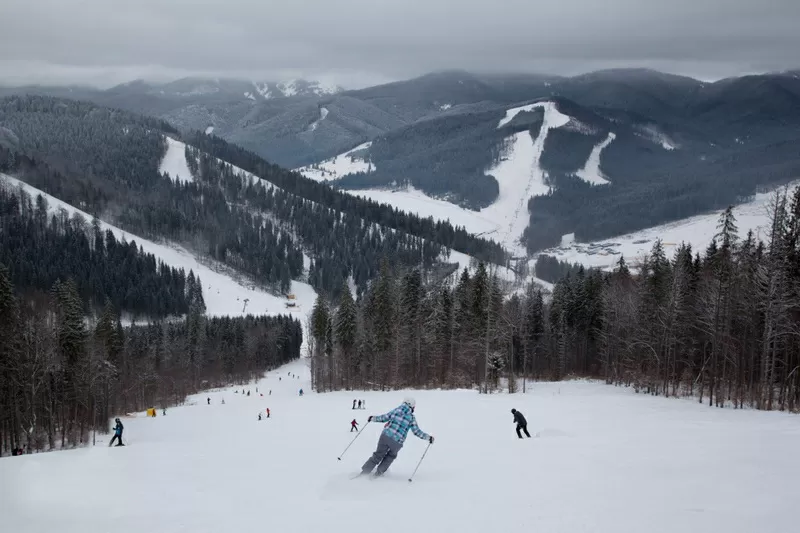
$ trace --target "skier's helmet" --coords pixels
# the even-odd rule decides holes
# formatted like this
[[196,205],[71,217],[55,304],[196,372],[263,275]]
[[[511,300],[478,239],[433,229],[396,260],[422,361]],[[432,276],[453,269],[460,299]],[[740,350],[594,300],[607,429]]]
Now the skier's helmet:
[[119,418],[115,418],[115,422],[120,422],[120,419]]
[[511,413],[516,414],[516,409],[512,408],[511,411]]
[[413,410],[415,407],[416,403],[414,399],[410,397],[406,397],[408,398],[405,398],[403,403],[408,404]]

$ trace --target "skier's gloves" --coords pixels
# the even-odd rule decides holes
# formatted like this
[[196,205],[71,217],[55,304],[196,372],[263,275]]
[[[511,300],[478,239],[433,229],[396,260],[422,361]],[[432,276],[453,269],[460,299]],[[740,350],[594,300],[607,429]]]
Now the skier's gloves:
[[434,438],[435,437],[431,436],[429,438],[429,443],[432,444],[434,443]]
[[369,416],[368,419],[368,423],[372,421],[373,417],[374,416]]

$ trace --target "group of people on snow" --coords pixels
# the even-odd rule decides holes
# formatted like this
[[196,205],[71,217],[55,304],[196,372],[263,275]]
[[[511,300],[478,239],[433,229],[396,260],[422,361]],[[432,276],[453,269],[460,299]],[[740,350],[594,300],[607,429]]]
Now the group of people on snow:
[[[375,469],[374,477],[378,477],[383,475],[397,457],[404,444],[409,431],[419,438],[434,444],[434,437],[426,433],[419,428],[414,415],[416,403],[413,398],[406,398],[400,406],[385,414],[376,416],[369,416],[368,422],[380,422],[385,423],[375,451],[362,467],[360,475],[368,475]],[[518,436],[521,440],[523,431],[527,438],[531,437],[527,429],[527,422],[523,414],[515,409],[511,409]],[[358,431],[357,422],[354,418],[351,423],[351,431]]]
[[361,409],[365,408],[366,402],[365,400],[358,400],[354,399],[353,402],[352,409]]
[[[384,428],[379,437],[376,449],[363,465],[359,476],[368,475],[375,471],[373,477],[380,477],[385,473],[397,457],[405,442],[409,430],[420,439],[427,440],[430,444],[434,444],[434,437],[426,433],[419,428],[414,414],[417,402],[412,398],[406,398],[400,406],[384,414],[368,417],[367,422],[377,422],[384,423]],[[516,431],[518,438],[522,439],[522,432],[530,439],[531,436],[527,429],[527,421],[521,412],[512,408],[513,421],[516,425]],[[113,437],[109,444],[111,447],[116,440],[118,446],[124,446],[122,439],[123,426],[120,419],[116,417]],[[353,399],[352,409],[363,409],[366,405],[366,401]],[[352,419],[350,432],[359,431],[357,419]],[[266,407],[266,417],[270,418],[270,409]],[[243,389],[241,393],[249,396],[249,392]],[[262,420],[262,413],[258,412],[258,420]],[[210,406],[211,400],[209,396],[206,401]],[[302,387],[298,395],[303,396]],[[292,377],[291,371],[287,374]],[[223,398],[221,404],[225,403]]]

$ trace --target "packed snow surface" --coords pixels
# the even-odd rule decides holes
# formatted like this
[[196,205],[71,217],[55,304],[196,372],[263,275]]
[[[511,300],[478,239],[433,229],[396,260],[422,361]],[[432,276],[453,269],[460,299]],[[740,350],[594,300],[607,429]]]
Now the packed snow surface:
[[[156,258],[175,268],[183,268],[187,275],[191,269],[201,279],[204,299],[207,307],[207,314],[215,316],[236,316],[250,314],[288,314],[285,305],[286,299],[272,295],[255,287],[247,279],[237,279],[224,267],[207,258],[200,262],[197,257],[182,247],[167,243],[157,243],[147,240],[101,221],[101,229],[112,231],[118,240],[124,239],[129,242],[133,240],[147,253],[153,254]],[[90,215],[10,176],[0,175],[6,181],[13,187],[21,186],[34,198],[39,194],[46,198],[50,211],[56,211],[60,208],[66,209],[70,214],[79,212],[90,224],[92,219]],[[300,306],[296,312],[301,320],[309,313],[313,306],[316,296],[315,292],[308,284],[292,281],[292,290]]]
[[[581,263],[585,266],[606,269],[612,269],[619,260],[620,256],[624,256],[627,263],[634,266],[639,263],[644,255],[650,252],[655,241],[660,238],[668,257],[672,258],[679,245],[683,242],[691,245],[694,252],[703,252],[718,232],[720,211],[697,216],[608,239],[587,243],[562,241],[562,247],[542,251],[564,261]],[[755,237],[767,241],[770,224],[769,203],[775,193],[759,193],[749,202],[735,206],[733,211],[740,239],[744,239],[749,230],[753,230]],[[795,182],[792,186],[799,186],[800,182]]]
[[541,107],[541,104],[529,104],[524,106],[508,109],[503,119],[501,119],[498,125],[498,128],[502,127],[509,123],[515,117],[522,112],[528,112],[532,111],[535,107]]
[[[168,144],[167,151],[159,167],[159,172],[163,174],[167,173],[173,181],[192,182],[194,179],[188,167],[185,155],[185,144],[181,142],[165,136],[165,138]],[[207,129],[205,133],[210,133]]]
[[608,137],[594,147],[588,158],[584,167],[575,174],[580,178],[593,185],[604,185],[610,183],[603,174],[600,168],[600,157],[603,150],[614,140],[616,136],[613,132],[609,132]]
[[[370,172],[373,168],[369,162],[365,161],[362,154],[357,154],[358,151],[366,150],[371,146],[372,142],[366,142],[348,151],[313,166],[309,166],[295,169],[310,179],[318,181],[328,181],[338,179],[348,174],[360,172]],[[324,119],[327,114],[325,112],[325,116],[320,115],[320,120]]]
[[497,227],[496,223],[476,211],[469,210],[452,203],[427,196],[424,192],[409,185],[403,188],[391,189],[375,189],[351,190],[345,191],[350,194],[372,200],[376,202],[388,204],[403,211],[414,213],[424,218],[431,217],[438,220],[448,220],[455,226],[463,226],[468,231],[475,234],[481,234],[496,231]]
[[[589,382],[529,383],[529,393],[480,395],[474,391],[310,392],[307,364],[303,359],[280,368],[254,383],[192,396],[186,404],[149,419],[141,413],[123,417],[125,447],[106,447],[110,435],[99,435],[96,447],[0,459],[0,507],[5,531],[33,533],[249,532],[266,530],[293,533],[328,531],[357,533],[531,531],[554,533],[673,533],[677,532],[774,533],[795,531],[800,462],[792,460],[800,444],[797,415],[711,408],[691,401],[633,394],[632,390]],[[428,444],[411,434],[385,477],[351,479],[374,450],[382,425],[365,421],[368,416],[390,411],[408,395],[415,396],[417,424],[436,438],[410,484],[408,480]],[[510,411],[513,406],[526,416],[532,439],[517,439]],[[367,409],[351,409],[355,398],[365,400]],[[363,433],[350,433],[350,421],[355,418]]]

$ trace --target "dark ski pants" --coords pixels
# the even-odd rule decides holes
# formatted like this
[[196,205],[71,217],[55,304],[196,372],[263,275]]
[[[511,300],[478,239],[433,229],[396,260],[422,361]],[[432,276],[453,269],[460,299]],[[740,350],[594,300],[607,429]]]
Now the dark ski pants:
[[529,439],[531,436],[527,429],[527,425],[523,425],[517,424],[516,431],[517,434],[519,438],[522,438],[521,431],[525,433],[525,434]]
[[364,464],[362,468],[362,474],[368,474],[377,466],[377,474],[384,474],[396,458],[402,446],[402,445],[390,437],[382,433],[379,439],[377,447],[374,453]]
[[351,426],[351,432],[356,431],[357,433],[358,429],[356,426],[355,426]]
[[117,434],[115,434],[113,438],[111,440],[109,444],[111,447],[116,439],[118,442],[118,446],[122,445],[121,435]]

